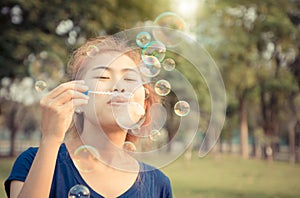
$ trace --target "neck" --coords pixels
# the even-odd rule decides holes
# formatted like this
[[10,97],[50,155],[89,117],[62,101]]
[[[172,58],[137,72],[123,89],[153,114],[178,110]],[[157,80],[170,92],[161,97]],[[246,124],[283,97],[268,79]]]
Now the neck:
[[86,119],[85,119],[84,123],[84,127],[83,131],[81,135],[81,138],[84,144],[88,144],[95,147],[100,149],[100,148],[105,150],[106,151],[110,151],[116,149],[122,149],[127,134],[126,131],[125,131],[118,127],[108,127],[96,125],[90,122]]
[[121,170],[132,171],[139,171],[139,166],[136,160],[126,153],[123,149],[123,145],[125,141],[127,133],[123,130],[119,128],[111,128],[103,127],[101,128],[86,120],[84,122],[84,128],[81,134],[76,137],[79,137],[72,140],[68,138],[68,147],[71,150],[75,150],[79,146],[83,144],[91,146],[95,148],[99,153],[100,157],[100,161],[109,166],[114,167]]
[[114,127],[109,126],[109,127],[96,125],[90,122],[86,119],[85,118],[84,124],[84,128],[82,133],[80,136],[82,143],[88,145],[92,146],[98,150],[101,157],[103,159],[105,163],[114,165],[113,164],[122,162],[125,158],[129,158],[127,153],[123,151],[123,146],[126,138],[127,132],[120,128],[118,126]]

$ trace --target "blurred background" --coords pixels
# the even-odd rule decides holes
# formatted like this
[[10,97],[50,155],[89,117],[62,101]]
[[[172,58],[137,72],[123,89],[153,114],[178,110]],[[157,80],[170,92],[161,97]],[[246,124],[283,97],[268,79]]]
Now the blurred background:
[[[58,84],[69,79],[66,66],[70,53],[87,39],[98,35],[113,34],[131,28],[152,24],[156,17],[164,12],[170,11],[175,13],[185,21],[186,27],[184,31],[206,49],[219,67],[225,84],[227,99],[226,121],[219,139],[213,150],[204,158],[198,158],[199,140],[203,134],[199,133],[190,147],[179,159],[163,169],[172,180],[174,197],[300,197],[300,40],[300,0],[294,0],[171,0],[167,1],[155,0],[150,1],[132,0],[102,0],[70,1],[54,0],[46,2],[35,0],[2,0],[0,4],[0,164],[0,179],[2,183],[8,175],[16,156],[30,146],[37,146],[40,138],[40,123],[39,101],[43,94]],[[187,72],[188,77],[200,96],[199,105],[203,108],[209,108],[210,99],[205,90],[201,88],[192,72]],[[2,184],[0,191],[0,197],[5,197]],[[172,137],[172,131],[166,132]]]

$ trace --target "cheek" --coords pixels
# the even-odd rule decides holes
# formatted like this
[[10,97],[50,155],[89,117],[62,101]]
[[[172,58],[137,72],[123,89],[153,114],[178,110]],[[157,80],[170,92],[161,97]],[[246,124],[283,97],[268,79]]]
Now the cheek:
[[106,84],[108,83],[104,83],[94,79],[87,79],[89,80],[85,80],[85,84],[89,87],[89,90],[96,91],[96,90],[100,91],[106,89],[104,88],[108,86]]
[[93,79],[84,79],[86,87],[87,85],[90,91],[91,90],[95,90],[96,87],[98,83],[97,84],[97,80]]
[[135,91],[133,98],[133,101],[138,103],[142,105],[143,106],[144,106],[145,98],[145,91],[143,87]]
[[90,100],[89,98],[88,105],[87,103],[84,107],[85,111],[92,115],[98,114],[102,109],[103,111],[104,106],[106,103],[108,99],[104,99],[106,98],[102,96],[101,95],[89,94],[90,96]]

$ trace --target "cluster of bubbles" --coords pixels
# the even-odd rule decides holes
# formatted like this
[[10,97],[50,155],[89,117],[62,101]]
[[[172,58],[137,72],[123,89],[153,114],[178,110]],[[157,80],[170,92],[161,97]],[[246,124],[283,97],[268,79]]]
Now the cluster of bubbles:
[[[142,31],[136,34],[135,39],[136,45],[142,49],[141,51],[142,63],[139,68],[143,76],[150,78],[158,77],[162,70],[162,68],[167,72],[172,72],[176,66],[176,61],[170,57],[166,57],[167,47],[174,47],[180,43],[180,38],[163,31],[157,31],[160,29],[154,29],[152,32]],[[127,130],[130,130],[134,135],[141,136],[145,135],[141,131],[145,130],[142,126],[145,120],[144,117],[145,112],[143,107],[137,103],[130,102],[119,106],[117,109],[113,110],[115,119],[119,126]],[[178,30],[182,31],[185,27],[184,21],[177,15],[170,12],[161,14],[156,18],[155,23],[158,26],[171,29],[175,31]],[[159,79],[154,84],[154,90],[157,95],[162,96],[167,96],[172,90],[170,82],[165,79]],[[188,102],[179,100],[173,108],[175,114],[181,117],[189,115],[190,110],[190,106]],[[150,128],[144,127],[151,130],[146,135],[151,141],[157,141],[160,139],[161,135],[160,129],[163,127],[164,123],[156,124],[155,128],[149,127]],[[124,143],[124,149],[131,152],[136,151],[136,146],[131,142],[128,141]],[[88,56],[92,57],[98,52],[96,47],[90,46],[90,51],[88,52]]]
[[[168,50],[178,54],[183,53],[187,53],[188,49],[182,47],[184,43],[182,35],[175,32],[178,30],[182,31],[185,27],[184,21],[180,17],[173,13],[164,13],[155,19],[155,24],[159,28],[139,28],[133,31],[128,31],[131,41],[135,41],[133,48],[141,48],[142,64],[138,67],[144,79],[151,80],[140,82],[140,86],[149,83],[153,86],[153,90],[158,96],[165,97],[165,99],[175,99],[174,103],[168,103],[176,105],[171,106],[171,112],[167,111],[165,107],[159,103],[153,104],[150,108],[150,122],[146,122],[144,106],[138,103],[129,101],[129,98],[134,94],[130,92],[128,96],[124,93],[123,98],[128,98],[128,101],[118,105],[112,106],[113,115],[118,125],[132,135],[139,137],[147,143],[148,148],[144,149],[140,144],[132,143],[135,141],[126,138],[122,148],[116,147],[121,154],[130,155],[139,160],[150,160],[155,163],[160,160],[164,162],[157,162],[161,165],[178,157],[177,149],[173,154],[168,153],[167,159],[162,159],[160,154],[167,149],[167,145],[163,145],[169,138],[164,126],[170,113],[175,117],[175,122],[180,122],[177,130],[186,132],[175,134],[175,138],[170,141],[179,140],[184,147],[189,137],[193,137],[193,133],[198,126],[199,110],[192,91],[187,81],[181,73],[177,69],[175,64],[180,62],[170,55]],[[79,170],[87,173],[92,172],[95,168],[95,160],[100,160],[106,163],[113,162],[105,160],[105,153],[101,153],[100,147],[95,148],[86,144],[77,148],[73,153],[74,159],[74,163]],[[100,52],[99,48],[94,45],[90,45],[86,54],[88,57],[93,58]],[[122,161],[117,160],[116,164],[108,164],[114,167],[123,169]],[[196,58],[196,62],[199,63],[202,56],[198,59],[197,54],[190,53],[190,58]],[[95,93],[98,91],[88,91],[92,94],[111,94],[109,93]],[[148,89],[145,89],[145,99],[150,94]],[[127,38],[126,32],[114,36],[124,36]],[[175,30],[174,34],[165,28]],[[149,150],[156,147],[157,151]],[[44,87],[41,82],[38,87]],[[184,52],[175,50],[184,49]],[[196,51],[195,46],[192,50]],[[131,91],[135,91],[135,87]],[[174,139],[178,137],[182,139]],[[111,96],[116,98],[116,95]],[[183,56],[187,59],[189,57]],[[159,160],[156,159],[157,155]]]
[[[158,76],[161,71],[162,66],[165,71],[171,72],[175,69],[176,63],[174,59],[169,57],[165,59],[167,46],[171,47],[177,45],[180,41],[180,37],[173,38],[170,33],[162,32],[163,29],[154,29],[152,33],[155,40],[154,41],[150,33],[145,31],[139,32],[136,36],[136,43],[142,50],[142,54],[141,54],[143,62],[140,68],[142,74],[148,77],[154,77]],[[154,22],[155,25],[166,28],[169,28],[175,31],[178,30],[183,31],[185,28],[185,24],[184,20],[174,13],[170,12],[165,12],[157,17]],[[161,96],[167,96],[171,91],[171,85],[166,79],[161,79],[156,82],[154,87],[155,93]],[[174,107],[175,114],[179,116],[184,116],[188,115],[189,111],[189,104],[184,101],[179,101]]]

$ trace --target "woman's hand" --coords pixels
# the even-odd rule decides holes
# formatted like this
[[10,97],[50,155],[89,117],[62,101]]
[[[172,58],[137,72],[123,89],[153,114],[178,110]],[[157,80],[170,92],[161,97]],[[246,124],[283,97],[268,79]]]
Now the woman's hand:
[[71,81],[60,85],[54,89],[41,99],[40,103],[42,115],[42,140],[46,141],[53,140],[59,143],[62,143],[65,136],[65,134],[69,127],[71,123],[75,109],[79,107],[88,103],[89,97],[82,93],[88,90],[88,87],[84,85],[84,81],[80,80],[81,81]]

